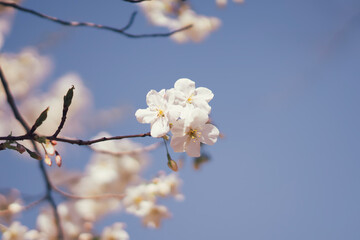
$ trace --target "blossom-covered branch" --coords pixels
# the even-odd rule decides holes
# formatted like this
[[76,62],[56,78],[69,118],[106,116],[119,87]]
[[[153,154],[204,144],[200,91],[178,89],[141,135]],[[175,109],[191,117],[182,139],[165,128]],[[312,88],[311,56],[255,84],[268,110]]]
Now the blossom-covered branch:
[[23,7],[15,3],[11,2],[4,1],[0,0],[0,5],[7,7],[11,7],[23,12],[26,12],[44,19],[46,19],[62,25],[76,27],[87,27],[100,29],[110,31],[121,34],[127,37],[132,38],[136,38],[167,37],[179,32],[186,30],[193,26],[190,24],[170,32],[166,33],[161,33],[139,34],[132,34],[125,31],[130,28],[130,27],[134,21],[136,14],[132,14],[129,22],[125,27],[121,28],[116,28],[99,24],[88,22],[67,21],[38,12],[34,10]]

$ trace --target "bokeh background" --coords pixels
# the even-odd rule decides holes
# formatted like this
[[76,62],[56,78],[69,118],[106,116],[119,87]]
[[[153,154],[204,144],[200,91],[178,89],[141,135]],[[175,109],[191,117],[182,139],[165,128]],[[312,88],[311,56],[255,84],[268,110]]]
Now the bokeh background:
[[[240,5],[231,3],[224,9],[217,8],[214,1],[190,1],[199,14],[218,16],[222,21],[222,27],[201,43],[178,44],[167,38],[131,39],[106,31],[84,28],[72,28],[61,26],[25,13],[18,12],[2,52],[18,52],[26,46],[37,46],[42,54],[51,57],[54,63],[53,71],[41,87],[45,91],[55,79],[70,71],[77,72],[92,93],[96,109],[119,107],[123,111],[120,119],[106,126],[91,127],[78,136],[85,139],[93,136],[103,129],[115,135],[146,133],[150,126],[138,123],[134,116],[136,109],[145,107],[145,96],[150,89],[171,88],[178,78],[186,77],[195,81],[198,86],[208,87],[216,94],[211,103],[213,120],[225,136],[212,147],[206,148],[213,158],[197,172],[193,167],[189,158],[179,173],[184,180],[182,189],[186,198],[184,202],[164,201],[174,216],[165,222],[160,230],[144,229],[139,219],[122,213],[113,214],[99,223],[97,229],[116,221],[125,221],[131,239],[243,239],[251,240],[280,239],[327,239],[360,239],[360,110],[359,106],[360,98],[360,2],[356,0],[248,1]],[[26,0],[23,5],[62,19],[93,22],[120,27],[125,25],[132,11],[137,10],[135,5],[116,0],[101,1],[77,0],[48,1]],[[36,161],[23,159],[10,152],[0,152],[0,188],[16,187],[26,194],[41,194],[45,188]],[[82,169],[92,153],[84,148],[68,146],[63,154],[64,168]],[[152,153],[152,163],[143,175],[152,177],[158,170],[171,171],[167,168],[165,150],[161,148]],[[147,23],[140,11],[131,32],[136,33],[166,32],[166,29],[156,28]],[[31,227],[35,226],[36,208],[22,214],[21,222]],[[137,139],[143,144],[154,143],[155,139]],[[172,154],[175,159],[181,155]]]

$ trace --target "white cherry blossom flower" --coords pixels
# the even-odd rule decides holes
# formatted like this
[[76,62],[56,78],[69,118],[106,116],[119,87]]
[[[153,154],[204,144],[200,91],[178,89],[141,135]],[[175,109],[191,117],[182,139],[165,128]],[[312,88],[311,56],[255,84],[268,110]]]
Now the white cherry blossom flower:
[[180,114],[181,109],[177,105],[168,104],[168,100],[165,96],[165,88],[159,92],[152,90],[149,91],[146,97],[146,101],[149,108],[144,109],[140,109],[136,111],[135,115],[137,119],[140,123],[151,123],[151,137],[161,137],[168,133],[170,129],[170,123],[178,118]]
[[219,137],[219,130],[213,125],[208,123],[208,115],[204,112],[199,109],[195,109],[190,112],[186,119],[181,119],[176,122],[175,123],[171,130],[173,135],[170,145],[174,150],[176,152],[186,152],[189,156],[194,157],[200,157],[200,143],[204,143],[209,145],[213,145],[217,140],[218,135]]
[[195,82],[189,79],[185,78],[181,78],[175,82],[174,86],[174,90],[172,92],[175,96],[175,103],[187,107],[194,108],[198,108],[202,110],[207,114],[210,114],[211,108],[208,103],[209,103],[215,95],[208,88],[202,87],[195,88]]

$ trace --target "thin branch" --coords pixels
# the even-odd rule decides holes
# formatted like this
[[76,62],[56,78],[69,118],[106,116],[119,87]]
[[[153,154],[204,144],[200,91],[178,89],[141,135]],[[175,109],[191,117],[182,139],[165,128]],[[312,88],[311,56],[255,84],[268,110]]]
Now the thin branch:
[[181,31],[187,30],[193,26],[189,25],[171,32],[165,33],[142,34],[133,34],[125,32],[133,23],[134,14],[132,14],[129,22],[125,27],[121,29],[103,25],[89,22],[66,21],[50,16],[43,14],[34,10],[23,7],[15,3],[0,0],[0,5],[14,8],[20,11],[26,12],[31,14],[54,22],[62,25],[76,27],[88,27],[106,30],[118,33],[130,38],[138,38],[161,37],[167,37]]
[[131,27],[134,22],[135,18],[137,14],[137,13],[138,12],[134,11],[131,16],[127,25],[120,30],[125,31]]
[[54,138],[51,136],[46,138],[50,140],[55,140],[59,142],[65,142],[70,144],[83,145],[90,145],[101,142],[113,140],[118,140],[128,138],[134,138],[151,136],[150,133],[151,132],[149,132],[144,134],[130,135],[119,136],[109,137],[104,137],[92,140],[85,140],[87,141],[76,139],[60,138],[58,137]]
[[[50,140],[54,140],[58,142],[63,142],[71,144],[82,145],[90,145],[101,142],[114,140],[118,140],[128,138],[135,138],[151,136],[149,131],[148,133],[131,135],[127,135],[110,137],[102,137],[97,139],[89,140],[72,139],[50,136],[43,136],[47,139]],[[29,140],[35,140],[38,136],[35,134],[30,135],[28,134],[24,134],[26,135],[16,136],[6,136],[0,137],[0,140],[18,141]]]
[[53,135],[52,137],[56,138],[62,129],[65,123],[67,116],[67,114],[69,107],[65,107],[64,105],[63,109],[62,118],[60,123],[56,131]]
[[[44,166],[44,162],[43,161],[39,161],[39,167],[46,184],[46,198],[50,204],[53,210],[54,215],[57,228],[58,232],[58,239],[63,239],[63,233],[62,229],[59,215],[58,215],[56,203],[51,194],[52,189],[51,188],[51,184],[45,168]],[[7,98],[9,104],[15,116],[15,117],[23,127],[28,134],[30,130],[29,126],[26,122],[18,110],[13,97],[9,88],[8,84],[0,66],[0,79],[5,91]],[[35,139],[30,139],[36,153],[40,154],[40,153],[34,140]]]
[[85,196],[81,196],[69,193],[66,192],[60,189],[53,185],[52,186],[52,187],[55,191],[68,198],[79,200],[84,199],[106,199],[113,198],[122,199],[126,196],[123,194],[103,194],[99,195]]
[[35,206],[48,198],[47,197],[45,194],[45,196],[25,206],[21,206],[21,208],[15,212],[12,210],[8,209],[4,210],[0,210],[0,216],[3,215],[20,213],[21,212],[29,209]]

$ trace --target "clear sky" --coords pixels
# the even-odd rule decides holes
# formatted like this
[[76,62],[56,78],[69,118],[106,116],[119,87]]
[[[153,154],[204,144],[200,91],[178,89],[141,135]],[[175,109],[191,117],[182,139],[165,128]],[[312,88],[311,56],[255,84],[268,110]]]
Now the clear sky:
[[[137,108],[145,108],[145,95],[151,89],[171,88],[178,78],[186,77],[213,91],[215,96],[211,103],[213,120],[226,137],[207,149],[212,156],[211,162],[196,172],[188,160],[179,175],[185,180],[182,189],[186,198],[184,202],[164,201],[173,213],[173,218],[165,221],[160,230],[143,229],[139,220],[124,214],[113,215],[98,226],[114,221],[126,221],[128,231],[132,239],[184,239],[311,240],[360,239],[360,110],[359,106],[360,98],[360,4],[358,0],[247,1],[241,5],[230,3],[226,9],[217,9],[214,1],[191,1],[198,13],[220,17],[222,27],[201,43],[178,44],[167,38],[129,39],[114,33],[93,29],[64,27],[24,13],[17,13],[12,30],[5,43],[3,52],[19,52],[24,46],[41,45],[41,53],[51,57],[54,62],[54,70],[44,87],[68,71],[78,72],[91,92],[97,109],[126,106],[128,113],[126,118],[105,128],[93,129],[80,137],[89,138],[102,129],[116,135],[143,133],[149,131],[149,126],[138,123],[133,115]],[[123,26],[136,6],[117,0],[100,1],[90,0],[73,0],[51,1],[27,0],[23,5],[63,19],[95,22],[112,26]],[[43,187],[37,165],[31,162],[17,159],[15,154],[1,152],[0,188],[14,186],[27,193],[41,193]],[[64,156],[64,167],[80,168],[90,155],[89,151],[71,147],[66,154],[71,163]],[[164,148],[153,152],[152,167],[145,173],[150,176],[158,170],[171,171],[167,168]],[[130,31],[137,33],[166,32],[148,24],[141,13]],[[34,226],[34,209],[24,214],[22,222]],[[57,40],[45,46],[41,44],[55,36]],[[155,142],[150,139],[139,139],[143,144]]]

